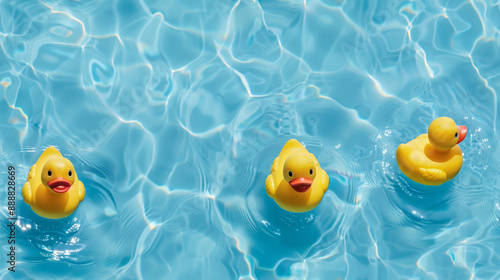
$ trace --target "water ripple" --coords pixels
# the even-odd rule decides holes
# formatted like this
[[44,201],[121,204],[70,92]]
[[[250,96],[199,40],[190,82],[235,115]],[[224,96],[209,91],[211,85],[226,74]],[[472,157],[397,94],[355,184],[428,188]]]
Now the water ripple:
[[[500,89],[498,1],[299,1],[201,0],[179,1],[70,1],[52,0],[15,2],[0,0],[0,129],[0,157],[4,165],[13,164],[19,171],[17,185],[21,185],[36,158],[46,146],[56,146],[72,161],[87,189],[87,197],[72,217],[51,222],[36,215],[18,198],[20,278],[79,278],[196,279],[328,279],[332,278],[367,279],[498,278],[500,218],[497,93]],[[439,116],[448,116],[469,127],[469,135],[460,145],[464,155],[463,169],[455,179],[437,188],[414,183],[401,173],[394,158],[397,146],[425,132],[430,121]],[[289,138],[296,138],[313,152],[330,177],[330,187],[321,204],[310,213],[294,214],[282,210],[267,196],[263,185],[272,161]],[[0,168],[0,183],[5,183],[5,168]],[[6,192],[0,192],[0,201],[7,201]],[[11,276],[5,271],[0,273],[2,279]]]

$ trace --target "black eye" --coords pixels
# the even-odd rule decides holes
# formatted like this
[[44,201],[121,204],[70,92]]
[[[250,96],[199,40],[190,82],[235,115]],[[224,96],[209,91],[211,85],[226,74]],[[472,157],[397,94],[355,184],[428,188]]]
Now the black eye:
[[52,172],[49,170],[47,174],[49,175],[47,176],[52,176]]
[[459,137],[458,136],[458,133],[455,133],[455,138]]
[[289,171],[288,173],[289,177],[292,177],[293,175],[292,171]]
[[70,169],[68,173],[69,177],[73,176],[72,175],[72,171]]
[[311,170],[309,172],[311,176],[313,173],[313,169],[309,169]]

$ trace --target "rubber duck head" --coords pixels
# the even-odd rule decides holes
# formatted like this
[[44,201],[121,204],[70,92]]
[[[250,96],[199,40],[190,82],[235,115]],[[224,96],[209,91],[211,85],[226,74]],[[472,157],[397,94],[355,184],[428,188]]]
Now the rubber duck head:
[[308,154],[304,153],[298,153],[300,154],[295,154],[288,157],[284,164],[283,174],[285,181],[289,183],[292,188],[296,191],[300,193],[306,192],[310,189],[314,179],[316,176],[316,168],[314,159]]
[[431,144],[436,148],[440,150],[448,150],[452,148],[463,140],[467,134],[467,130],[466,126],[457,126],[455,122],[451,118],[445,117],[441,117],[434,120],[430,125],[428,129],[428,137]]
[[41,180],[43,185],[49,189],[52,193],[61,194],[67,192],[74,183],[76,177],[74,168],[72,164],[69,160],[65,158],[59,157],[47,161],[42,170],[42,176]]

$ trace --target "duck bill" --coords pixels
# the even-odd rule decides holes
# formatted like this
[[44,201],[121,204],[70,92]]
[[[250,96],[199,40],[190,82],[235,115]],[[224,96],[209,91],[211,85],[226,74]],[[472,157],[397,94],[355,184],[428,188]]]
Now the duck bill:
[[465,126],[458,126],[458,140],[457,144],[463,141],[465,138],[467,134],[467,127]]
[[64,193],[68,191],[71,186],[71,183],[67,180],[65,178],[59,177],[57,178],[56,178],[47,183],[47,184],[51,189],[53,191],[57,193]]
[[313,180],[308,178],[298,178],[289,182],[290,186],[296,191],[301,193],[309,190],[312,184]]

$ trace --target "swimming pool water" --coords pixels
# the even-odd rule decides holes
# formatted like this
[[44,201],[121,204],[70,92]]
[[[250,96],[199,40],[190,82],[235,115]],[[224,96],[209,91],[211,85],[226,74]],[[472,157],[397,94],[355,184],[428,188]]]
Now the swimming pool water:
[[[500,2],[496,0],[466,1],[381,1],[323,0],[302,1],[200,0],[170,1],[139,0],[87,1],[0,1],[0,120],[0,170],[2,217],[2,279],[418,279],[500,279],[500,167],[498,141],[499,122],[497,93],[500,89]],[[395,147],[425,132],[432,119],[447,115],[470,130],[461,146],[464,156],[463,168],[455,179],[439,187],[429,187],[415,184],[403,175],[395,162]],[[320,205],[311,212],[296,214],[283,211],[265,192],[264,181],[283,144],[294,137],[313,152],[330,177],[330,186]],[[43,150],[52,144],[72,161],[88,193],[74,215],[57,221],[40,218],[22,200],[20,189],[29,170]],[[7,183],[8,165],[17,167],[17,265],[14,273],[7,270]]]

